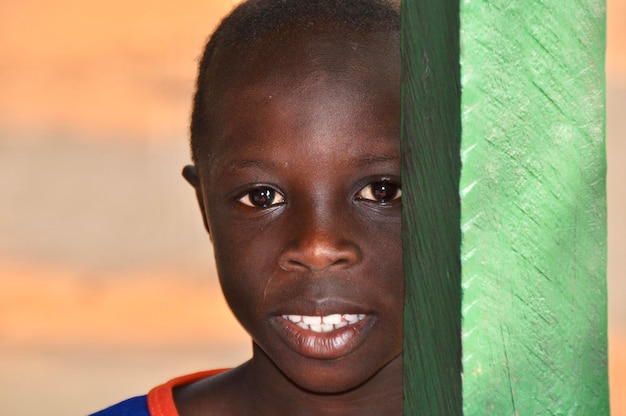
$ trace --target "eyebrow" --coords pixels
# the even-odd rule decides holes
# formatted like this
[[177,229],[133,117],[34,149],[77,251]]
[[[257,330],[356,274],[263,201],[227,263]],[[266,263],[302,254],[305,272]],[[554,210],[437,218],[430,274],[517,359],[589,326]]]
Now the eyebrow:
[[[260,159],[237,159],[228,162],[225,167],[227,171],[233,171],[249,169],[275,169],[279,166],[272,161]],[[369,155],[366,155],[357,159],[348,161],[348,166],[361,167],[372,165],[390,163],[388,162],[396,163],[400,161],[400,158],[396,156],[373,154]]]
[[262,169],[274,168],[276,167],[275,163],[267,160],[255,159],[237,159],[233,160],[226,164],[226,170],[231,171],[247,169],[253,168]]
[[370,165],[382,164],[386,163],[391,162],[395,163],[400,161],[400,158],[398,156],[382,155],[366,155],[358,159],[350,162],[350,165],[353,165],[359,167]]

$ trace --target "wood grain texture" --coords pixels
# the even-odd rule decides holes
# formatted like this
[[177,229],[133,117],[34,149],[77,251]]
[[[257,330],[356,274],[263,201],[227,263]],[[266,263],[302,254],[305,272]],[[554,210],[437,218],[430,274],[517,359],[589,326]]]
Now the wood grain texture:
[[602,0],[463,0],[461,4],[463,167],[461,179],[462,214],[463,356],[463,405],[464,415],[604,415],[609,414],[607,368],[605,143],[604,138],[605,103],[604,82],[605,4]]
[[460,131],[459,40],[459,6],[457,1],[443,0],[402,0],[402,87],[403,215],[403,240],[406,289],[404,351],[404,365],[405,415],[459,415],[462,410],[461,377],[461,328],[460,221],[459,183],[460,171]]

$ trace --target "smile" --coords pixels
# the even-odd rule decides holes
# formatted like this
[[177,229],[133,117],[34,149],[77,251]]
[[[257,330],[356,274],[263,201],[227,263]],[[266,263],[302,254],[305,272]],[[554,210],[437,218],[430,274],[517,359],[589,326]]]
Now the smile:
[[330,314],[332,315],[320,316],[292,315],[282,315],[282,318],[290,321],[303,329],[318,333],[327,333],[351,325],[355,324],[366,318],[366,314]]
[[339,358],[349,354],[355,350],[368,339],[370,333],[377,321],[377,316],[369,314],[342,314],[336,313],[325,315],[305,315],[285,314],[272,317],[269,321],[272,326],[287,345],[296,352],[309,358],[330,360]]

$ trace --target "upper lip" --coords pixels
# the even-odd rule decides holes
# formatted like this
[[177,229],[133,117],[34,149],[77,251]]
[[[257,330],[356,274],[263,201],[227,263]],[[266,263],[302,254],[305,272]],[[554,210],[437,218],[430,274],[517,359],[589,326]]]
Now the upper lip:
[[372,310],[359,303],[350,300],[338,298],[306,299],[297,299],[292,299],[276,308],[269,314],[273,316],[292,315],[321,316],[325,316],[333,314],[372,314]]

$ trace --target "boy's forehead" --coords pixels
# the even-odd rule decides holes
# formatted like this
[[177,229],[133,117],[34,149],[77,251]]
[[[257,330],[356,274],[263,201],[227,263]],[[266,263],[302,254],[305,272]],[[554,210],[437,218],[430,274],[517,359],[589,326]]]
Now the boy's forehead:
[[[233,54],[231,62],[223,66],[214,80],[212,105],[207,116],[211,119],[210,148],[211,159],[226,145],[222,139],[231,136],[231,128],[240,128],[248,122],[251,131],[256,128],[258,119],[265,116],[259,109],[278,104],[276,100],[280,97],[284,110],[272,113],[294,118],[296,108],[331,112],[334,121],[341,116],[342,106],[350,107],[354,102],[378,103],[374,114],[363,115],[361,120],[366,121],[382,116],[396,118],[394,114],[399,111],[400,91],[400,52],[397,32],[362,33],[320,30],[305,35],[297,31],[285,32],[278,36],[269,36],[257,43],[258,47],[247,52],[247,57],[238,53]],[[297,115],[304,120],[309,116],[301,111]],[[379,105],[386,101],[390,105]]]
[[217,88],[226,94],[259,83],[278,80],[299,82],[307,76],[316,77],[332,76],[338,79],[357,79],[386,78],[390,81],[399,83],[400,71],[400,56],[398,34],[394,32],[366,32],[323,27],[316,30],[302,31],[295,28],[284,30],[277,34],[266,36],[255,43],[255,47],[248,50],[239,50],[226,59],[215,80]]

